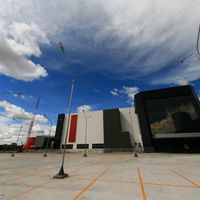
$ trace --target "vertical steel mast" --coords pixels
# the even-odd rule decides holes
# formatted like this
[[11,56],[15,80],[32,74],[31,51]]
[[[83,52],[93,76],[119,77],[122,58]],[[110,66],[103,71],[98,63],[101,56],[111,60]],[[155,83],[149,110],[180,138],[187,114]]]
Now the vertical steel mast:
[[32,118],[30,123],[28,132],[27,137],[27,141],[29,137],[30,137],[34,123],[35,119],[36,111],[38,109],[40,100],[40,95],[37,100],[37,102],[34,110],[34,114]]

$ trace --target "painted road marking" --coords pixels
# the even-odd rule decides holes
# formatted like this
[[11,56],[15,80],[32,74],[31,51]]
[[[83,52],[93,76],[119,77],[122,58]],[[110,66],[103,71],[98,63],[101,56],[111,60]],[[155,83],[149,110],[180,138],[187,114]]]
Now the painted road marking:
[[[12,196],[6,198],[6,200],[9,200],[14,199],[18,197],[31,192],[36,189],[43,187],[48,184],[52,182],[54,179],[49,180],[48,182],[46,182],[43,184],[33,186],[26,190],[22,192],[20,192]],[[69,173],[73,173],[82,169],[89,166],[88,164],[87,166],[83,167],[79,167],[74,170],[73,170]],[[29,176],[31,176],[30,174]]]
[[200,186],[186,177],[178,172],[172,169],[170,169],[172,172],[183,178],[194,185],[194,186],[199,187],[200,187]]
[[99,175],[88,184],[84,189],[73,198],[73,200],[76,200],[85,192],[99,179],[112,167],[110,166],[108,167]]
[[[193,188],[198,189],[200,188],[196,186],[184,185],[178,185],[174,184],[162,183],[144,182],[142,183],[145,185],[161,186],[166,187],[164,186],[168,187],[172,187],[185,188]],[[140,184],[140,182],[136,181],[119,180],[108,179],[100,179],[97,181],[102,181],[116,183],[123,183],[136,184]],[[75,177],[75,179],[88,180],[92,180],[92,178],[88,177]]]
[[141,169],[137,168],[138,175],[141,187],[142,194],[143,198],[143,200],[147,200],[146,193],[145,192],[144,185],[140,171],[140,170]]
[[23,192],[17,193],[17,194],[6,198],[6,200],[16,199],[18,197],[28,193],[38,188],[40,188],[50,183],[51,182],[53,181],[51,179],[50,181],[43,183],[45,184],[36,185]]

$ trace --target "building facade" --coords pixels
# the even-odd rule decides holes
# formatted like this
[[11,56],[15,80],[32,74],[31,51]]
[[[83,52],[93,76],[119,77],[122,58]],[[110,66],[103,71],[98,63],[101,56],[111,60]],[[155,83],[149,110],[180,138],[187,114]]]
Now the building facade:
[[155,152],[164,151],[200,151],[200,108],[199,101],[195,92],[191,86],[181,86],[179,87],[167,88],[156,90],[141,92],[135,96],[135,107],[110,109],[106,110],[77,113],[71,114],[70,124],[68,133],[66,133],[68,115],[62,114],[58,115],[57,127],[54,142],[54,149],[62,149],[65,144],[65,137],[67,137],[66,148],[74,150],[85,149],[85,148],[90,149],[117,150],[131,149],[136,146],[137,151]]
[[67,127],[67,121],[68,115],[62,114],[58,114],[58,120],[54,144],[54,148],[58,149],[60,148],[64,148],[65,137],[67,136],[67,140],[66,149],[85,149],[83,148],[91,149],[129,149],[136,143],[140,143],[142,146],[142,143],[139,125],[138,119],[134,107],[129,108],[111,109],[108,110],[92,111],[72,114],[71,116],[69,130],[66,135]]

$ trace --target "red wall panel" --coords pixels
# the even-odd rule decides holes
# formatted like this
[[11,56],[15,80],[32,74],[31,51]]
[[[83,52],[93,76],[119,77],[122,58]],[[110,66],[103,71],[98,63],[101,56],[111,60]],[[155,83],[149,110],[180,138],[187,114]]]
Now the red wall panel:
[[77,123],[78,115],[71,115],[71,120],[70,129],[68,142],[73,143],[76,141],[76,135],[77,127]]
[[33,145],[35,144],[36,137],[29,137],[26,142],[26,143],[23,148],[25,150],[31,150]]

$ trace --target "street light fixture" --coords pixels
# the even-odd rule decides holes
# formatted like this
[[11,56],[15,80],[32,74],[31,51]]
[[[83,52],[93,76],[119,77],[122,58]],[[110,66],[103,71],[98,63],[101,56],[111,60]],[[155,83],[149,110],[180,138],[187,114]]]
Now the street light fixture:
[[[71,115],[72,103],[73,94],[75,81],[75,79],[73,76],[71,83],[71,89],[69,103],[69,110],[67,122],[66,135],[64,143],[64,148],[62,158],[61,166],[59,171],[58,174],[55,175],[54,178],[60,178],[62,179],[68,177],[69,175],[64,172],[64,164],[66,149],[67,135],[68,137],[69,124]],[[61,51],[64,55],[64,56],[67,60],[66,56],[63,43],[61,42],[59,42],[58,45]]]

